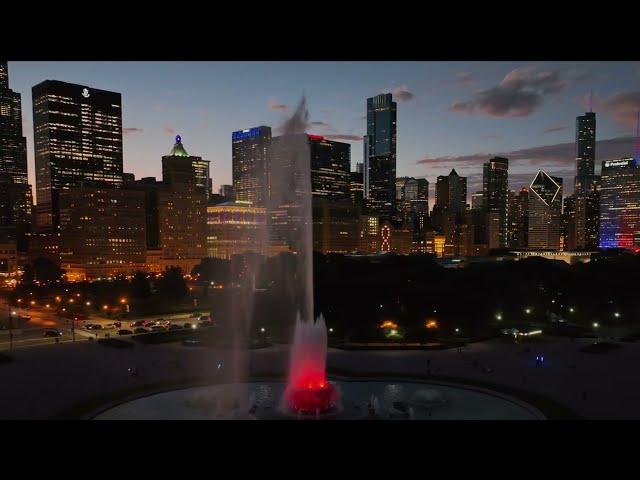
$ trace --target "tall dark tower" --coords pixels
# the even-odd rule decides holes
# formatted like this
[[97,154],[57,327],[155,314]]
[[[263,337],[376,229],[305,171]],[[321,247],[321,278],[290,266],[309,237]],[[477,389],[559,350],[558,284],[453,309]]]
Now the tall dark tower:
[[368,205],[373,212],[384,216],[390,216],[394,213],[396,196],[396,156],[397,104],[392,99],[392,94],[388,93],[375,96],[367,99],[367,134],[364,138],[364,195]]
[[30,190],[27,175],[26,138],[22,135],[21,94],[12,91],[9,87],[8,66],[6,61],[0,61],[0,226],[1,230],[0,237],[7,233],[11,237],[20,236],[19,232],[15,230],[26,226],[29,222],[31,207]]
[[578,196],[587,194],[593,190],[595,171],[596,126],[596,113],[590,111],[576,118],[576,172],[574,192]]
[[487,216],[487,224],[488,244],[490,249],[497,248],[503,248],[508,247],[508,159],[500,157],[494,157],[483,165],[483,192],[484,204]]
[[80,186],[85,180],[104,187],[115,187],[123,185],[122,121],[121,94],[54,80],[46,80],[32,88],[37,199],[36,222],[43,229],[57,228],[59,224],[59,194],[61,190]]
[[211,192],[210,162],[197,156],[192,156],[188,154],[183,145],[181,135],[176,135],[176,142],[168,155],[162,157],[162,164],[163,182],[168,185],[184,183],[190,183],[203,190],[208,198]]
[[593,204],[599,201],[598,193],[600,177],[595,175],[596,120],[595,112],[590,111],[576,118],[576,174],[574,187],[575,207],[575,222],[573,246],[577,249],[590,249],[597,248],[598,244],[597,234],[598,230],[598,216],[595,212],[600,209]]

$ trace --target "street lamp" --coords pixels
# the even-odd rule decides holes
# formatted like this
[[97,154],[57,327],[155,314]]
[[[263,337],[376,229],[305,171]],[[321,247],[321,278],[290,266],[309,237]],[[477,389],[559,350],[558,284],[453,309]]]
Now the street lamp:
[[85,304],[86,306],[90,306],[91,304],[90,300],[89,302],[88,300]]
[[569,310],[570,313],[574,313],[574,308],[572,307],[570,307]]
[[502,315],[498,313],[497,315],[496,313],[496,319],[499,321],[503,320],[502,319]]
[[525,311],[526,314],[530,314],[531,313],[531,309],[530,308],[526,308]]
[[618,318],[622,315],[618,312],[615,312],[614,315],[615,318]]

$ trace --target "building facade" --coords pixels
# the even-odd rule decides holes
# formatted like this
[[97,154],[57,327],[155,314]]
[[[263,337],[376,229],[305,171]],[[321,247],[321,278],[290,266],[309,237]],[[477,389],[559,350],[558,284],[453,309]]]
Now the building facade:
[[135,190],[82,186],[60,191],[60,256],[62,268],[66,270],[68,280],[77,281],[88,279],[109,277],[120,274],[129,274],[145,268],[146,250],[144,193]]
[[263,207],[267,205],[269,195],[270,155],[272,135],[270,126],[262,126],[253,128],[232,132],[232,164],[233,186],[235,191],[236,201],[249,202],[253,205]]
[[207,198],[209,198],[211,191],[210,162],[199,157],[189,155],[183,145],[179,134],[175,139],[175,143],[168,156],[162,156],[162,174],[163,182],[167,185],[172,185],[178,183],[192,183],[197,187],[202,189],[205,193]]
[[247,202],[226,202],[207,206],[207,256],[217,258],[229,260],[232,256],[250,252],[264,255],[268,253],[268,239],[264,238],[266,234],[266,209],[262,207],[257,207]]
[[331,200],[349,200],[351,196],[350,185],[351,176],[350,167],[350,144],[328,140],[324,136],[314,135],[307,135],[309,142],[309,150],[311,166],[311,186],[314,200],[320,198],[325,198]]
[[394,214],[395,206],[396,154],[397,105],[392,98],[392,94],[388,93],[375,96],[367,99],[367,133],[364,139],[364,194],[367,205],[371,210],[384,216],[390,216]]
[[562,200],[562,178],[553,177],[540,169],[529,187],[529,198],[528,202],[529,212],[528,235],[528,249],[533,250],[560,250],[561,246]]
[[484,207],[487,213],[487,225],[488,245],[490,249],[499,248],[504,248],[508,246],[508,159],[501,157],[494,157],[483,165],[483,191]]
[[37,202],[36,221],[38,226],[46,229],[59,227],[59,191],[79,186],[81,181],[86,180],[99,183],[105,187],[121,186],[123,182],[122,121],[121,94],[117,93],[59,81],[47,80],[32,88]]
[[640,163],[637,159],[629,158],[625,158],[617,160],[607,160],[602,163],[600,195],[599,247],[606,249],[613,248],[636,249],[640,246]]

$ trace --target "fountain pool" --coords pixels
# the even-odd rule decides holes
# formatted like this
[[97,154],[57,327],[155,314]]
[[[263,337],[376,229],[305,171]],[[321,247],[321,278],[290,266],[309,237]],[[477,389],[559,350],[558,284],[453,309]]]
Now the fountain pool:
[[[424,383],[417,381],[358,381],[328,378],[341,398],[340,406],[318,415],[294,413],[283,407],[287,383],[275,381],[251,381],[242,385],[226,384],[196,387],[154,394],[124,403],[102,412],[93,418],[100,420],[156,420],[160,419],[183,420],[246,420],[250,419],[275,420],[300,418],[312,420],[318,418],[341,420],[367,420],[374,419],[397,420],[537,420],[544,419],[543,415],[534,408],[513,399],[487,391],[459,386]],[[234,392],[248,392],[248,397],[236,399]]]

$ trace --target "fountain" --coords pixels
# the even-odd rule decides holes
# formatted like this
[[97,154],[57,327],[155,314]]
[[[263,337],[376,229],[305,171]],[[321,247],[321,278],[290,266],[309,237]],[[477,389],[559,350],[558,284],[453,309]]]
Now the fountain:
[[286,412],[317,415],[338,411],[340,406],[338,390],[328,380],[326,375],[327,331],[324,319],[321,315],[315,322],[303,322],[298,315],[296,325],[294,339],[291,351],[290,368],[287,386],[284,393],[282,409]]

